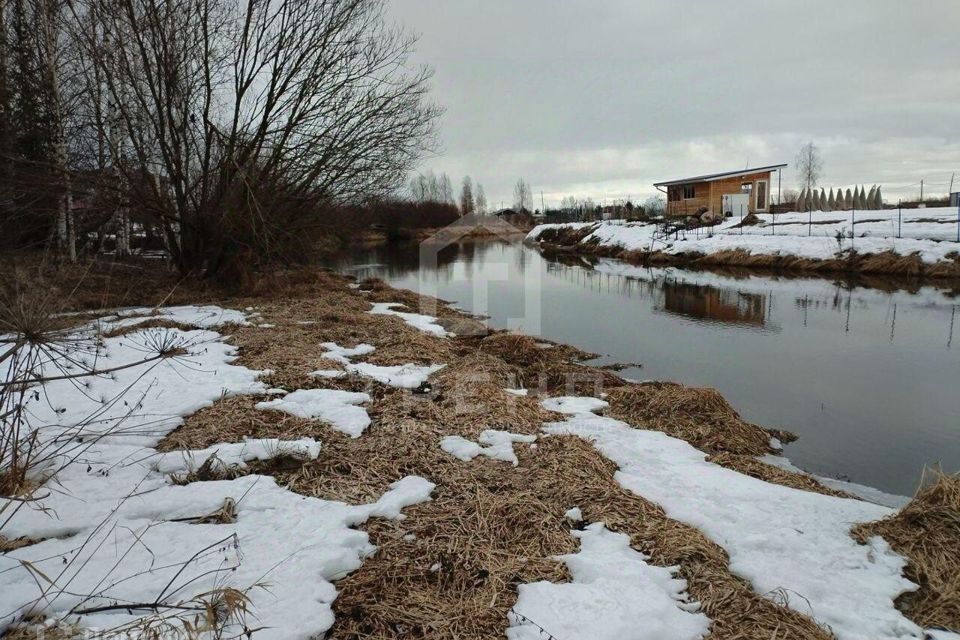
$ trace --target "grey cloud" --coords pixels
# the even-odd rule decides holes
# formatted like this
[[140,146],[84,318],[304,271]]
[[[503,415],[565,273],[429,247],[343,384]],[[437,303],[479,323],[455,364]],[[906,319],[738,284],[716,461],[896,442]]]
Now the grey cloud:
[[654,180],[756,163],[793,161],[798,146],[810,138],[825,149],[825,185],[887,180],[892,184],[911,184],[928,171],[931,183],[960,168],[960,66],[956,62],[960,48],[960,4],[953,0],[909,2],[868,0],[789,2],[778,0],[639,2],[635,0],[392,0],[390,11],[397,21],[421,34],[417,59],[436,68],[435,96],[448,109],[440,128],[446,152],[427,166],[459,176],[468,172],[486,185],[492,202],[510,198],[510,186],[520,173],[547,193],[615,197],[650,192]]

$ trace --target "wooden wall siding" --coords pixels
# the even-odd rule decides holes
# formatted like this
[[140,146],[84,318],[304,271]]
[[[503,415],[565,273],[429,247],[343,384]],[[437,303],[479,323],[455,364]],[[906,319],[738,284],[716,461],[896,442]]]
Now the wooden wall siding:
[[755,212],[755,198],[757,190],[756,181],[761,180],[767,180],[767,207],[768,211],[775,194],[776,186],[772,172],[761,172],[709,182],[694,183],[695,197],[688,199],[682,199],[683,189],[682,185],[668,187],[667,215],[674,216],[684,216],[695,215],[701,207],[705,207],[714,212],[720,212],[722,207],[722,196],[726,194],[735,194],[740,193],[742,184],[748,182],[754,184],[749,206],[749,212]]
[[701,206],[710,208],[711,194],[711,183],[694,183],[694,198],[683,199],[683,186],[681,185],[668,187],[668,204],[667,211],[668,215],[683,216],[696,215]]

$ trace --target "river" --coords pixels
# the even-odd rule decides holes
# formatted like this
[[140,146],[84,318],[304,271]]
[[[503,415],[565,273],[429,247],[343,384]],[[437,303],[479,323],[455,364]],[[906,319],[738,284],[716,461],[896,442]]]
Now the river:
[[940,465],[947,473],[960,470],[960,422],[957,409],[960,386],[960,329],[956,328],[960,299],[928,285],[901,289],[886,281],[878,288],[823,279],[733,275],[668,268],[641,268],[610,260],[590,261],[570,256],[548,256],[517,241],[458,242],[421,255],[416,245],[354,250],[332,259],[329,266],[359,278],[378,277],[392,285],[439,297],[467,311],[488,316],[490,327],[517,329],[601,355],[600,363],[640,363],[620,371],[625,378],[667,380],[718,389],[745,419],[766,426],[784,428],[800,436],[784,453],[795,465],[816,474],[849,480],[896,494],[913,495],[925,466]]

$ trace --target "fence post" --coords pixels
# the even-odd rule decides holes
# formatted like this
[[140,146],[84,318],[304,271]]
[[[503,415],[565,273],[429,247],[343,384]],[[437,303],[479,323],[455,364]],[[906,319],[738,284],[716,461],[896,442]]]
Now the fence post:
[[741,202],[740,207],[740,233],[742,236],[743,232],[743,206]]
[[901,232],[902,234],[902,199],[898,199],[898,232],[897,237],[900,238],[902,237]]
[[960,198],[958,198],[958,209],[957,213],[958,215],[957,219],[958,223],[957,234],[957,242],[960,243]]
[[855,238],[855,204],[851,209],[851,221],[852,227],[851,234],[852,232],[852,237]]

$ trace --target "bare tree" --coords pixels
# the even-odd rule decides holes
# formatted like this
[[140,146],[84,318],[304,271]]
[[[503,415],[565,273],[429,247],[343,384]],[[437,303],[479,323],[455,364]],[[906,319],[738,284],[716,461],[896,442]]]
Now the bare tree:
[[64,16],[59,0],[34,0],[38,26],[38,55],[39,65],[42,70],[47,110],[49,114],[50,139],[52,167],[56,188],[57,243],[60,250],[72,263],[77,260],[76,234],[76,224],[74,219],[71,180],[68,166],[67,133],[67,112],[61,75],[61,42],[64,31],[62,23]]
[[532,193],[529,185],[522,176],[518,180],[514,188],[514,208],[518,211],[528,211],[532,210]]
[[429,201],[429,184],[427,176],[423,174],[419,174],[410,179],[409,190],[411,199],[415,202],[422,203]]
[[442,173],[438,180],[435,201],[447,204],[455,204],[452,185],[449,177],[446,173]]
[[481,215],[486,215],[488,212],[488,205],[484,188],[479,182],[476,187],[475,208],[476,212]]
[[[796,162],[799,181],[809,193],[816,186],[820,178],[823,167],[823,162],[818,147],[811,141],[802,147],[796,158]],[[811,200],[810,207],[814,206]]]
[[287,243],[301,241],[303,219],[322,204],[354,201],[395,191],[418,158],[432,148],[435,119],[440,110],[427,101],[428,68],[409,70],[408,57],[416,40],[386,21],[383,0],[154,0],[79,0],[73,7],[85,58],[88,84],[96,86],[113,112],[98,118],[97,126],[113,165],[122,177],[131,204],[153,213],[160,222],[170,250],[181,269],[215,275],[234,265],[269,259]]
[[475,211],[475,204],[474,200],[472,180],[469,175],[463,178],[460,197],[460,212],[462,216],[465,216],[471,214]]
[[662,217],[666,210],[666,199],[661,195],[653,195],[646,199],[643,206],[644,213],[648,216],[653,217]]

